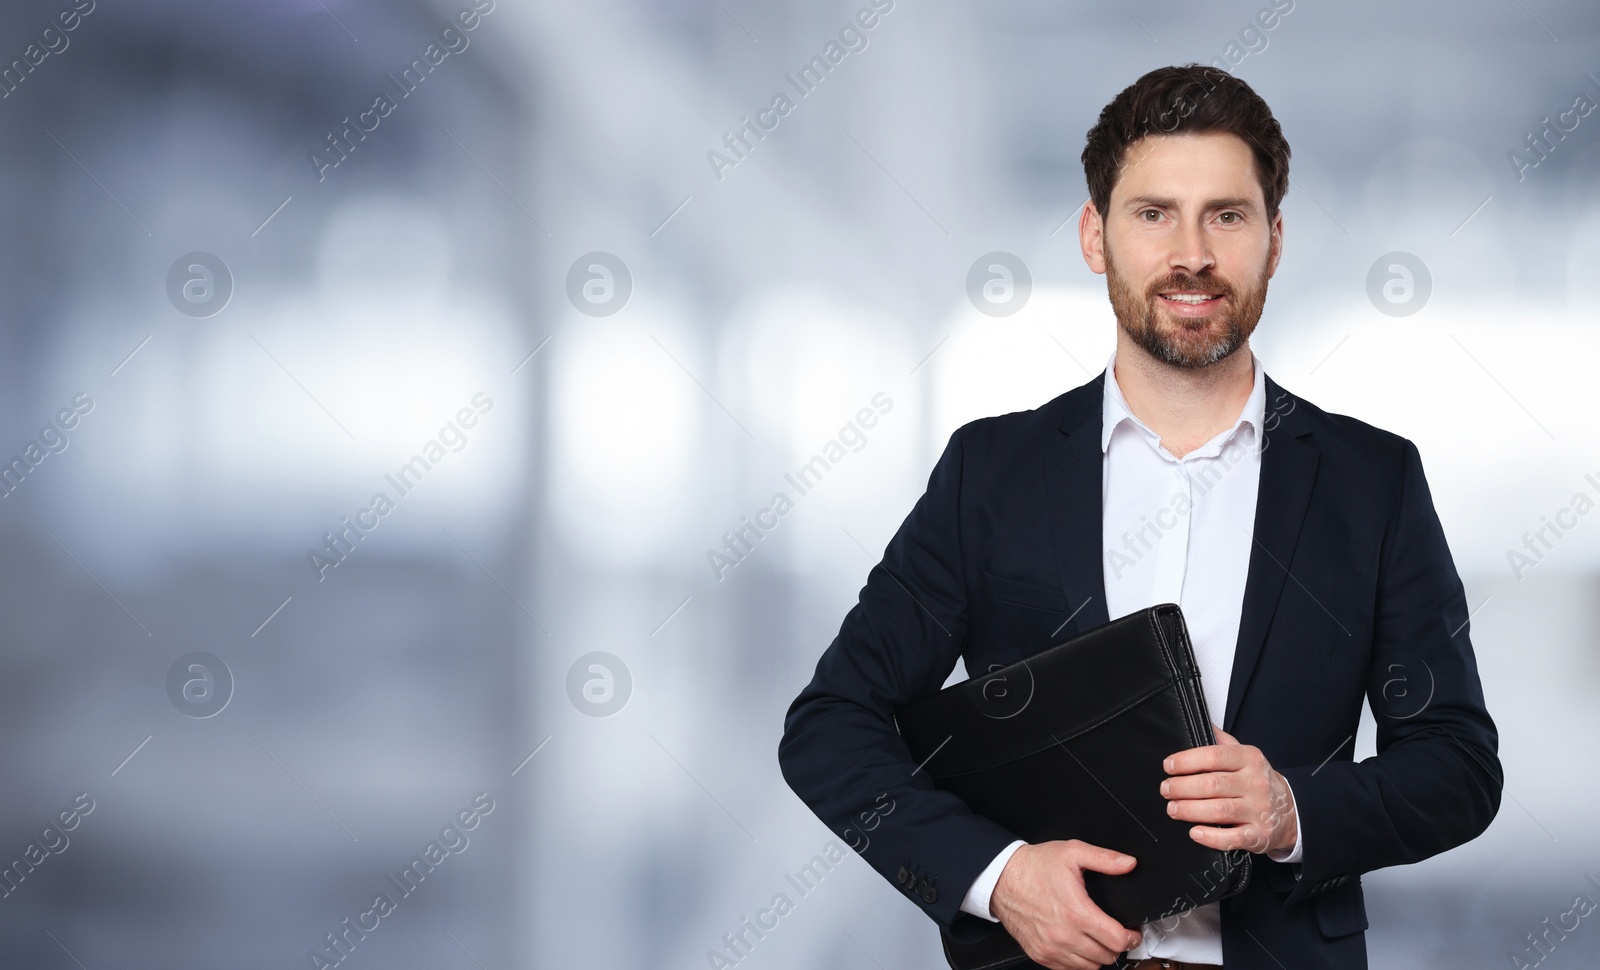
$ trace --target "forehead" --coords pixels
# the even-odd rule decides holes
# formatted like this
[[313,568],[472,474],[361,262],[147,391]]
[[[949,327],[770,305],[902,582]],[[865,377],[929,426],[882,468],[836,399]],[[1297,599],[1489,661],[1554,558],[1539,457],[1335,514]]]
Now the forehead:
[[1145,136],[1130,145],[1124,155],[1112,193],[1118,199],[1156,194],[1179,199],[1225,194],[1231,196],[1245,195],[1264,200],[1255,169],[1254,155],[1244,140],[1230,131]]

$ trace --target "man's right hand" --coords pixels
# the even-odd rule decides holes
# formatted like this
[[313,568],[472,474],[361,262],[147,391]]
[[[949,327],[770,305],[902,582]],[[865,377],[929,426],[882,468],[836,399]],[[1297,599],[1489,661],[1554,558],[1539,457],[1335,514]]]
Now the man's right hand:
[[1140,944],[1143,934],[1126,928],[1106,914],[1088,897],[1082,873],[1087,870],[1114,875],[1127,874],[1136,864],[1135,858],[1075,839],[1020,846],[1004,866],[991,895],[989,910],[1018,942],[1031,960],[1053,970],[1095,970],[1115,961],[1119,954]]

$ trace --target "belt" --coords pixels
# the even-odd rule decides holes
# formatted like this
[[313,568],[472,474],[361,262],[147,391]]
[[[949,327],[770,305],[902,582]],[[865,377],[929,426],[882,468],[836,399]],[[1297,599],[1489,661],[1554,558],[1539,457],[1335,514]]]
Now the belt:
[[1204,964],[1159,958],[1145,958],[1133,963],[1126,965],[1126,970],[1179,970],[1224,970],[1220,965]]

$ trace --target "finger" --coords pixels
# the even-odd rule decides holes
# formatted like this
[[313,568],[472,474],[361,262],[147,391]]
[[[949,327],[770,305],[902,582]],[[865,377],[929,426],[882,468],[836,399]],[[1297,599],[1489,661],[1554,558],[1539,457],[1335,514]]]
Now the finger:
[[1246,794],[1243,781],[1235,771],[1216,771],[1184,775],[1175,775],[1163,780],[1159,787],[1160,794],[1169,799],[1201,799],[1223,797],[1237,797]]
[[1100,873],[1116,875],[1126,873],[1136,865],[1135,857],[1107,848],[1085,844],[1081,850],[1077,863],[1080,868]]
[[1214,825],[1240,825],[1256,821],[1245,802],[1239,799],[1223,798],[1182,799],[1170,800],[1168,804],[1169,816],[1177,819]]
[[1244,765],[1241,747],[1218,744],[1192,748],[1169,755],[1163,762],[1163,769],[1170,775],[1190,774],[1207,771],[1234,770]]
[[[1032,960],[1047,967],[1084,967],[1095,970],[1114,961],[1119,953],[1130,948],[1142,939],[1142,935],[1132,934],[1106,916],[1091,902],[1085,900],[1078,905],[1071,921],[1074,925],[1071,930],[1057,926],[1061,932],[1036,932],[1024,941],[1024,949]],[[1090,923],[1098,916],[1111,924],[1109,944],[1097,938],[1105,929]],[[1130,943],[1127,939],[1131,934],[1134,940]]]
[[[1079,895],[1078,910],[1082,917],[1080,922],[1087,941],[1109,949],[1109,954],[1102,954],[1101,966],[1112,961],[1117,954],[1138,944],[1143,934],[1128,929],[1105,913],[1093,900],[1079,881],[1074,895]],[[1121,874],[1131,870],[1138,863],[1135,857],[1107,848],[1084,843],[1080,847],[1077,863],[1080,869],[1111,874]]]
[[1040,966],[1053,970],[1097,970],[1091,966],[1086,958],[1080,956],[1071,949],[1059,944],[1048,943],[1042,940],[1038,940],[1023,947],[1029,959]]
[[1056,947],[1046,951],[1032,952],[1028,953],[1029,958],[1041,966],[1054,970],[1097,970],[1110,961],[1093,961],[1088,957],[1081,955],[1076,948]]
[[1223,851],[1229,851],[1239,849],[1252,853],[1265,851],[1267,840],[1254,825],[1239,825],[1223,828],[1204,825],[1191,826],[1189,834],[1192,840],[1207,847]]
[[1241,743],[1233,736],[1214,724],[1213,723],[1214,734],[1218,739],[1220,744],[1231,745],[1237,745]]
[[1116,955],[1137,945],[1143,939],[1142,934],[1136,931],[1131,931],[1089,902],[1088,907],[1092,909],[1095,916],[1085,927],[1085,932],[1095,948],[1102,948],[1108,953],[1095,955],[1102,959],[1102,965],[1115,959]]
[[1052,958],[1050,963],[1034,958],[1035,962],[1053,970],[1096,970],[1115,961],[1115,956],[1108,959],[1092,958],[1088,956],[1081,955],[1075,951],[1064,951],[1062,957]]
[[1112,947],[1108,947],[1092,937],[1086,935],[1073,949],[1073,958],[1086,961],[1088,966],[1096,969],[1115,962],[1120,951]]

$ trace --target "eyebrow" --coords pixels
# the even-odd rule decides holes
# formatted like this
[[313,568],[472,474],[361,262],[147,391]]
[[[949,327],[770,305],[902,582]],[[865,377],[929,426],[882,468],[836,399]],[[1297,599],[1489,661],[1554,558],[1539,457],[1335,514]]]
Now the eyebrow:
[[[1180,205],[1177,200],[1164,197],[1138,196],[1124,202],[1124,210],[1131,210],[1151,206],[1159,208],[1176,208]],[[1236,197],[1209,199],[1205,204],[1206,209],[1234,208],[1252,212],[1257,208],[1251,199]]]

